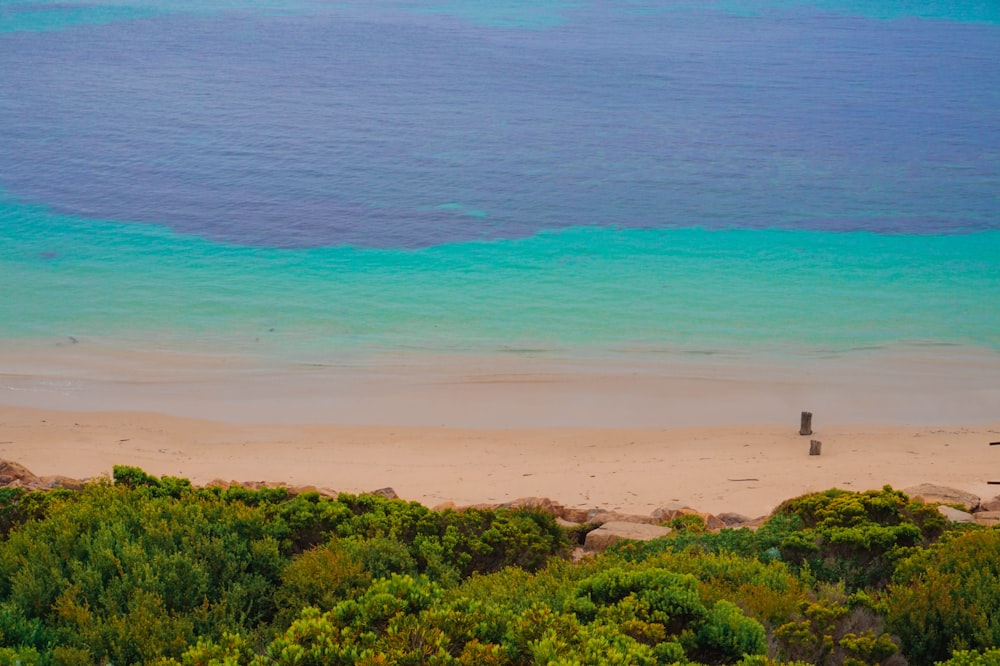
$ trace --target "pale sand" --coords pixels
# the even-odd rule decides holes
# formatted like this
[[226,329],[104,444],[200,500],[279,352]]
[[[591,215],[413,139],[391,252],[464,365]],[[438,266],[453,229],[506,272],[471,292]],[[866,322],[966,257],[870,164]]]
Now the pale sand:
[[[985,482],[1000,479],[1000,430],[1000,353],[993,349],[927,346],[797,356],[793,349],[776,356],[646,350],[564,358],[523,352],[494,355],[395,353],[318,363],[162,350],[146,340],[138,351],[92,340],[0,344],[0,413],[0,457],[20,462],[36,473],[86,477],[109,474],[114,464],[137,465],[152,473],[185,476],[200,484],[215,479],[282,482],[358,493],[391,485],[401,497],[432,506],[442,502],[497,503],[525,496],[546,496],[569,506],[646,514],[661,505],[679,501],[708,512],[734,511],[753,516],[765,514],[784,499],[833,486],[858,490],[932,482],[957,487],[991,499],[1000,489]],[[814,411],[815,438],[824,442],[821,457],[808,456],[809,438],[797,435],[801,410]]]
[[[136,465],[154,474],[184,476],[199,484],[218,478],[244,481],[267,480],[356,493],[391,485],[401,497],[431,506],[448,500],[461,504],[506,501],[525,496],[546,496],[569,506],[646,514],[660,506],[678,501],[707,512],[735,511],[751,516],[764,515],[783,500],[803,493],[835,487],[858,490],[932,482],[960,488],[991,499],[1000,489],[985,482],[1000,479],[1000,447],[989,447],[990,441],[1000,441],[1000,423],[970,426],[818,425],[812,438],[797,435],[798,421],[777,425],[658,428],[581,428],[469,429],[412,426],[280,425],[237,424],[148,413],[55,411],[21,407],[0,407],[0,457],[22,463],[38,475],[59,474],[80,478],[110,474],[113,464]],[[808,456],[810,438],[823,441],[822,456]]]

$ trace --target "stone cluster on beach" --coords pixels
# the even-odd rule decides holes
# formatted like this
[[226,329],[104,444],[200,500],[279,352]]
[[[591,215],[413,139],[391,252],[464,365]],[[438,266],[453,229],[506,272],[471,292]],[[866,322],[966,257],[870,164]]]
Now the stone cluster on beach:
[[[550,498],[532,496],[499,503],[457,505],[453,502],[445,502],[432,507],[436,511],[479,509],[535,509],[553,515],[562,526],[581,535],[582,552],[598,552],[621,540],[645,541],[668,535],[672,529],[667,525],[674,520],[688,518],[702,522],[706,530],[717,531],[726,528],[748,527],[755,530],[768,516],[751,517],[731,512],[715,514],[706,513],[678,502],[667,504],[646,515],[622,513],[598,508],[568,507]],[[1000,525],[1000,495],[985,501],[974,494],[958,489],[927,483],[903,489],[910,498],[929,504],[936,504],[940,513],[953,522]],[[59,489],[80,490],[89,480],[58,476],[38,476],[19,463],[0,459],[0,488],[19,488],[30,491]],[[293,495],[310,491],[334,497],[339,493],[334,490],[312,486],[290,486],[282,483],[259,481],[227,481],[216,479],[204,485],[225,488],[236,486],[257,490],[267,487],[284,487]],[[389,486],[369,492],[391,499],[398,499],[396,492]]]

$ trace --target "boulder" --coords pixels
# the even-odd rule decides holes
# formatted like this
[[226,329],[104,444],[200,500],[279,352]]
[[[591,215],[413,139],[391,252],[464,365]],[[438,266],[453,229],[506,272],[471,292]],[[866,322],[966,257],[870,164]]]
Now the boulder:
[[706,529],[710,531],[718,531],[728,526],[723,520],[712,514],[701,514],[705,521]]
[[28,490],[35,490],[45,488],[44,484],[41,479],[21,464],[12,461],[0,460],[0,487],[21,488]]
[[588,522],[591,516],[596,514],[593,509],[574,508],[564,507],[559,517],[570,522],[577,523],[584,523]]
[[967,511],[971,512],[976,510],[981,502],[980,497],[965,491],[940,485],[924,483],[903,490],[912,500],[918,500],[928,504],[951,504],[964,506]]
[[40,477],[39,481],[42,483],[44,488],[49,489],[56,489],[61,488],[76,491],[82,490],[86,482],[81,480],[59,475],[53,476],[48,476]]
[[586,522],[598,524],[605,524],[611,522],[634,523],[656,525],[658,521],[653,516],[630,514],[625,514],[609,511],[592,514]]
[[976,524],[987,526],[991,526],[1000,525],[1000,511],[982,511],[972,514],[973,519]]
[[564,510],[564,506],[548,498],[544,497],[522,497],[499,505],[506,508],[518,509],[525,508],[536,509],[553,515],[561,518]]
[[440,503],[432,507],[432,511],[440,512],[447,510],[456,510],[456,506],[455,502],[449,500]]
[[974,522],[973,515],[946,505],[938,505],[938,510],[944,517],[952,522],[961,523],[970,523]]
[[701,518],[707,530],[719,530],[727,526],[725,522],[716,516],[702,512],[687,506],[675,506],[670,505],[656,509],[652,514],[655,523],[665,523],[680,517],[692,515]]
[[717,514],[717,518],[727,527],[739,527],[751,523],[753,519],[742,514],[730,512],[725,512],[723,513]]
[[372,491],[368,494],[375,495],[379,495],[385,497],[389,499],[398,499],[398,496],[392,487],[384,487]]
[[646,541],[665,536],[671,532],[670,528],[641,523],[618,521],[611,521],[592,531],[587,534],[584,549],[591,552],[603,551],[612,544],[622,540]]
[[680,502],[672,502],[653,511],[651,515],[659,522],[665,522],[674,518],[680,515],[692,514],[698,514],[697,510]]
[[982,502],[979,507],[981,511],[1000,511],[1000,495],[999,495],[989,500]]

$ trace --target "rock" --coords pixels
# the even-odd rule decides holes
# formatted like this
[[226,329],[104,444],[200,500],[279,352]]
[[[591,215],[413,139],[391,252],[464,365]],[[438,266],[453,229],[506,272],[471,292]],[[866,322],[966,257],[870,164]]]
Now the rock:
[[40,481],[46,489],[54,489],[61,488],[76,491],[82,490],[86,482],[80,480],[58,475],[41,477]]
[[432,507],[432,511],[441,512],[441,511],[452,510],[452,511],[456,510],[456,506],[455,502],[451,501],[446,501],[438,504]]
[[592,531],[587,534],[584,547],[586,551],[595,552],[602,551],[612,544],[622,540],[646,541],[665,536],[671,532],[670,528],[647,524],[621,521],[611,521]]
[[702,512],[687,506],[679,506],[675,507],[670,505],[655,510],[652,514],[655,523],[665,523],[680,517],[687,516],[696,516],[701,518],[706,529],[712,531],[716,531],[728,526],[725,522],[716,516]]
[[506,508],[519,509],[525,508],[536,509],[556,516],[560,516],[564,510],[564,506],[548,498],[544,497],[523,497],[499,505]]
[[667,522],[676,518],[687,515],[695,515],[702,516],[701,512],[691,507],[677,503],[675,503],[654,510],[651,515],[658,522]]
[[727,527],[726,523],[716,516],[711,514],[702,514],[705,521],[706,529],[710,531],[718,531],[726,527]]
[[988,526],[1000,525],[1000,511],[981,511],[974,514],[972,513],[974,522],[981,525]]
[[974,522],[973,515],[946,505],[938,505],[938,510],[944,517],[952,522],[961,523],[970,523]]
[[981,503],[979,507],[981,511],[1000,511],[1000,494],[992,499]]
[[27,490],[34,490],[41,489],[45,486],[38,477],[21,464],[11,461],[2,460],[0,463],[0,487],[23,488]]
[[572,508],[564,507],[559,517],[570,522],[577,523],[584,523],[588,522],[591,516],[597,514],[592,514],[593,509]]
[[725,512],[717,515],[717,518],[722,521],[723,524],[728,527],[739,527],[750,523],[754,520],[742,514],[730,512]]
[[398,496],[392,487],[384,487],[372,491],[368,494],[375,495],[379,495],[387,498],[388,499],[398,499]]
[[979,497],[971,493],[961,490],[927,483],[904,489],[905,493],[913,500],[918,500],[928,504],[955,504],[964,506],[968,512],[975,511],[979,506],[981,501]]
[[633,523],[655,525],[659,522],[652,516],[629,514],[623,514],[611,511],[612,512],[602,512],[591,515],[586,522],[598,524],[605,524],[611,522]]

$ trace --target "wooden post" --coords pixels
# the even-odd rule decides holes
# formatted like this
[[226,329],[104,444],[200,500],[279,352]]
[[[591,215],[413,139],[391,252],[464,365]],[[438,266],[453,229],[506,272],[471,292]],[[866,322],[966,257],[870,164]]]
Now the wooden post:
[[801,414],[801,418],[800,435],[806,436],[812,434],[811,423],[812,417],[812,413],[804,411]]
[[821,441],[815,440],[811,440],[810,443],[809,456],[816,456],[821,455],[821,448],[822,444]]

